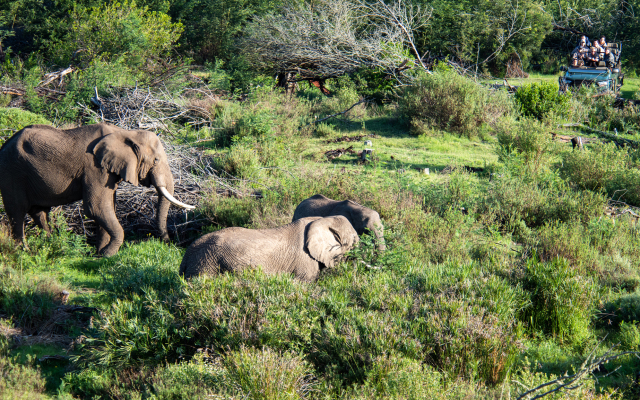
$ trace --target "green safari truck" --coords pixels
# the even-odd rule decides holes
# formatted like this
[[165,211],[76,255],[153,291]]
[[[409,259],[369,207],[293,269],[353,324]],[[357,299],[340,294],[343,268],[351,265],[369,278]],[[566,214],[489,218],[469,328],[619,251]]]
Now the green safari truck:
[[620,70],[620,46],[614,42],[607,45],[614,56],[615,63],[607,65],[604,61],[600,61],[598,67],[577,66],[564,66],[560,68],[564,75],[559,77],[559,83],[560,91],[564,92],[568,89],[574,87],[579,87],[585,85],[591,85],[597,87],[599,91],[604,92],[618,93],[623,84],[624,76]]

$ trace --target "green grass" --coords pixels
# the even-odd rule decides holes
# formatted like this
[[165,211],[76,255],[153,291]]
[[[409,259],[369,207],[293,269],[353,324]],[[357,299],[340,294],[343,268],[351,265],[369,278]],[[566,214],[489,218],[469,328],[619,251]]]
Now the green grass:
[[[240,188],[263,190],[263,199],[209,197],[200,211],[211,221],[206,232],[229,226],[261,228],[287,224],[298,202],[318,192],[337,199],[349,198],[377,210],[383,218],[388,251],[379,255],[367,236],[340,266],[323,272],[317,282],[305,285],[289,276],[268,276],[257,270],[184,281],[177,273],[185,249],[153,239],[126,242],[115,257],[98,259],[82,237],[70,233],[59,217],[52,237],[30,229],[28,236],[29,252],[15,247],[0,229],[0,315],[2,332],[19,331],[33,335],[29,342],[12,341],[0,334],[0,373],[20,369],[20,376],[11,375],[5,392],[15,397],[138,398],[364,398],[514,398],[526,390],[577,368],[593,348],[600,355],[619,341],[632,350],[640,340],[635,320],[640,261],[637,225],[631,216],[613,218],[604,213],[606,201],[619,186],[631,183],[638,160],[634,152],[607,146],[606,163],[591,162],[601,154],[592,147],[579,154],[550,141],[550,124],[511,115],[493,127],[486,123],[471,135],[425,127],[418,137],[398,115],[394,105],[358,107],[347,118],[327,120],[321,127],[297,129],[311,120],[337,111],[355,95],[350,88],[329,99],[305,93],[292,97],[258,88],[245,102],[221,101],[213,131],[185,129],[184,141],[211,138],[197,146],[216,159],[217,167],[253,179],[239,184]],[[634,398],[637,360],[628,356],[612,363],[621,367],[614,375],[598,372],[572,393],[577,398],[608,398],[608,391],[618,391],[623,398]],[[97,308],[99,312],[55,320],[63,289],[70,292],[68,303]],[[364,165],[351,153],[329,161],[323,153],[340,148],[364,149],[364,140],[371,140],[374,156]],[[70,355],[71,361],[37,362],[44,355]],[[326,141],[365,134],[359,141],[330,143]],[[476,173],[460,169],[443,171],[448,166],[484,168]],[[618,115],[605,108],[602,124]],[[47,342],[45,335],[53,332],[60,342]],[[617,180],[606,179],[613,165]],[[534,74],[530,80],[557,79]]]

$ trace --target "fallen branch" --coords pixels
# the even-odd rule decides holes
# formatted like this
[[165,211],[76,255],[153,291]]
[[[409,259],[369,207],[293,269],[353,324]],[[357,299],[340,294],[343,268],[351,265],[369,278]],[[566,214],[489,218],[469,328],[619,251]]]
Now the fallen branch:
[[331,150],[327,151],[324,153],[330,161],[336,158],[340,157],[346,153],[355,154],[354,149],[353,151],[353,146],[348,146],[350,147],[346,148]]
[[75,70],[71,67],[66,68],[66,69],[54,72],[48,73],[44,76],[44,79],[38,84],[39,88],[47,85],[57,79],[61,80],[60,81],[59,84],[62,84],[63,78],[66,75],[74,71]]
[[[572,390],[582,386],[581,380],[595,371],[599,369],[600,366],[623,356],[631,354],[639,358],[640,352],[625,352],[615,355],[611,355],[613,350],[618,345],[614,345],[602,356],[598,357],[594,354],[598,346],[595,347],[579,368],[575,374],[571,375],[567,375],[567,373],[560,377],[551,381],[542,384],[534,388],[528,390],[520,395],[516,400],[535,400],[556,392]],[[540,394],[531,397],[535,392],[553,385],[557,385],[556,387]],[[598,345],[602,343],[601,341]]]
[[341,112],[336,113],[328,116],[324,118],[320,119],[299,127],[299,130],[307,126],[319,123],[334,117],[345,114],[356,106],[367,101],[366,99],[362,99],[352,105],[347,109]]

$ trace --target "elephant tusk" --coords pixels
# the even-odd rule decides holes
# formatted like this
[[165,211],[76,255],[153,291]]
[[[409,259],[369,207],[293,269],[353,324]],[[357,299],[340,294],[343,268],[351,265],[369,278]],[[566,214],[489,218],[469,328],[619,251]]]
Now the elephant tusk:
[[177,206],[188,210],[192,210],[196,208],[195,206],[189,205],[181,202],[176,199],[169,193],[165,187],[159,186],[158,189],[164,197],[168,200],[173,204]]

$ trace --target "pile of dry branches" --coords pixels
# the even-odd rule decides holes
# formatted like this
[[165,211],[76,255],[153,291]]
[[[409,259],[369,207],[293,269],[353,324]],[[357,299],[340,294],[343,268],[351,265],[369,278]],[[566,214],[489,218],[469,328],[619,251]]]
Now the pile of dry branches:
[[97,93],[90,99],[95,109],[82,104],[78,105],[86,114],[91,115],[97,120],[107,122],[128,129],[160,129],[172,132],[171,122],[189,126],[206,126],[213,120],[212,109],[221,96],[210,90],[189,88],[179,92],[174,92],[161,88],[145,89],[125,87],[126,88],[113,88],[107,96],[101,97]]
[[[174,180],[174,198],[197,207],[201,205],[208,194],[216,193],[220,195],[242,197],[246,195],[238,187],[238,180],[232,177],[224,178],[219,176],[213,166],[213,157],[205,156],[195,148],[187,146],[176,146],[164,143],[165,148]],[[116,191],[116,213],[121,224],[126,233],[157,235],[157,207],[158,195],[154,187],[135,186],[122,182]],[[183,209],[172,206],[169,210],[167,225],[171,238],[179,244],[187,243],[194,235],[199,233],[203,225],[209,222],[203,215],[188,213]],[[82,201],[62,206],[63,213],[67,220],[69,226],[75,233],[84,234],[91,238],[97,233],[97,226],[95,222],[84,217]]]

